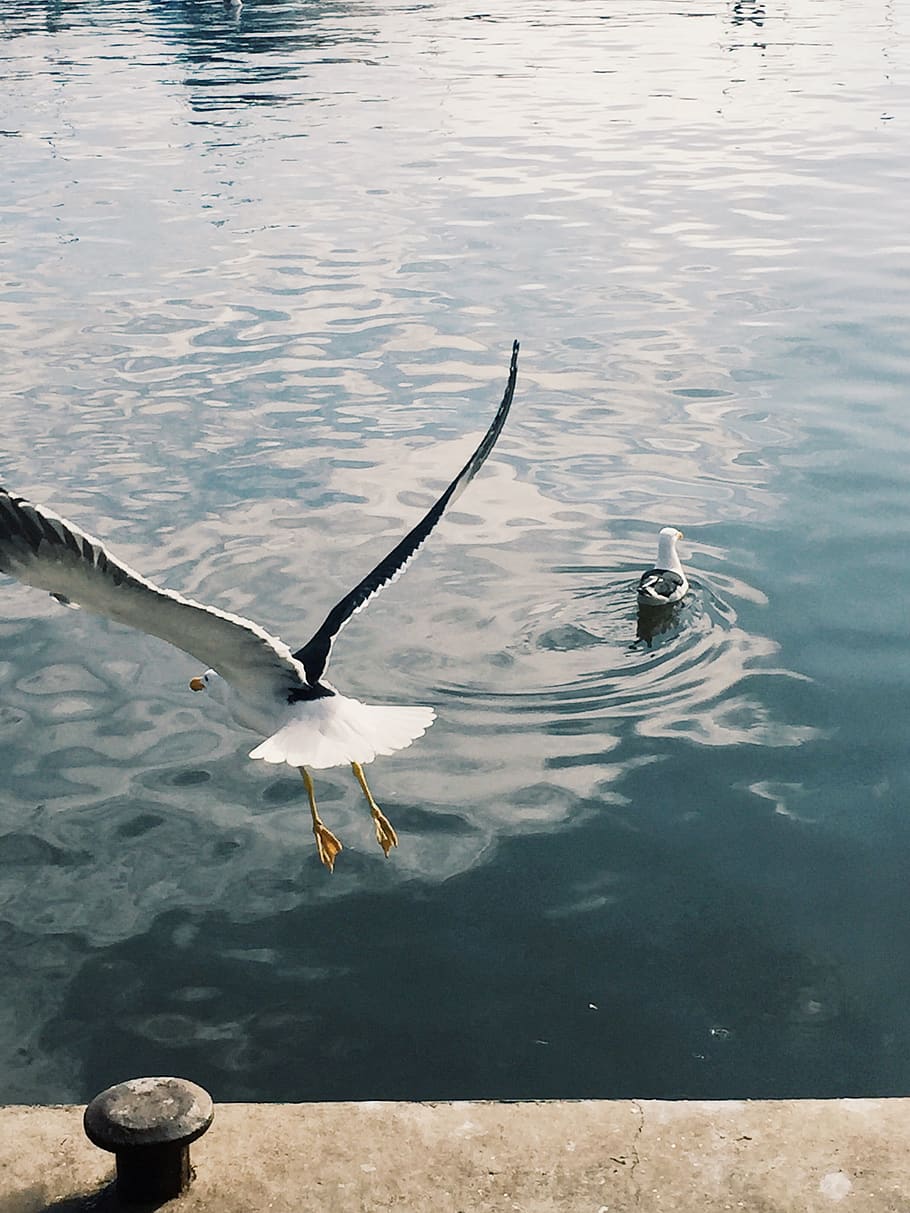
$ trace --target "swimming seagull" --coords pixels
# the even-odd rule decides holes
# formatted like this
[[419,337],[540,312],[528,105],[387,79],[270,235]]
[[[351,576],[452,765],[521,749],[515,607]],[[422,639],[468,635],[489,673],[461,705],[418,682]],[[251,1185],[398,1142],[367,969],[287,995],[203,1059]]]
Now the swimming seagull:
[[654,608],[665,607],[679,602],[689,590],[689,584],[676,549],[677,541],[683,537],[683,533],[672,527],[664,527],[658,534],[658,551],[656,565],[642,574],[637,589],[639,607]]
[[497,413],[474,453],[428,512],[388,554],[334,606],[308,642],[294,653],[281,641],[248,619],[193,601],[148,580],[112,555],[101,541],[51,511],[0,488],[0,570],[70,606],[78,606],[161,638],[201,661],[208,669],[189,683],[193,691],[207,691],[229,706],[236,722],[266,738],[249,753],[251,758],[298,767],[306,786],[319,858],[331,871],[342,844],[320,819],[310,770],[350,764],[368,804],[379,843],[386,855],[397,842],[395,830],[374,800],[364,776],[363,764],[406,747],[423,734],[436,717],[432,707],[371,705],[340,694],[324,677],[334,641],[343,626],[383,587],[397,578],[488,457],[506,421],[515,389],[519,343],[513,344],[508,382]]

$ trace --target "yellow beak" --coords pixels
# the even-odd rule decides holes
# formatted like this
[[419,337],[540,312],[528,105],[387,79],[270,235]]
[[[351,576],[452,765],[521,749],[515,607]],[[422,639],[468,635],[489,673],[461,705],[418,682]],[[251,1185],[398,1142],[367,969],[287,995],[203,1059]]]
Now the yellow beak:
[[189,685],[190,689],[195,692],[202,691],[205,689],[205,684],[202,678],[198,677],[195,677],[190,680]]

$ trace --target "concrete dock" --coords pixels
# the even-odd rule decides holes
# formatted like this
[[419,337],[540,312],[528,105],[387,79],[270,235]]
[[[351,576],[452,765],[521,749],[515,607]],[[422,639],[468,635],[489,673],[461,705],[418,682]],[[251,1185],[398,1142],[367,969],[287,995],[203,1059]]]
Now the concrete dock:
[[[636,1101],[403,1103],[350,1103],[297,1105],[219,1104],[211,1130],[191,1147],[196,1177],[188,1193],[159,1207],[187,1213],[324,1213],[385,1210],[477,1213],[623,1213],[643,1210],[682,1213],[746,1210],[750,1213],[813,1213],[817,1210],[910,1213],[910,1099],[713,1102]],[[0,1107],[0,1213],[76,1213],[120,1208],[111,1186],[115,1160],[87,1142],[82,1125],[83,1107]]]

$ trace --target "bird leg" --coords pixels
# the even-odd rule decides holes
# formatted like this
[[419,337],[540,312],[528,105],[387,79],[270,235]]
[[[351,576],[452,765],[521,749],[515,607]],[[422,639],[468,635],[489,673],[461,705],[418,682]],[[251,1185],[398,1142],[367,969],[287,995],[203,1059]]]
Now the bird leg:
[[359,783],[370,808],[370,812],[374,823],[377,840],[387,858],[391,848],[398,845],[397,834],[389,821],[374,800],[369,788],[361,765],[357,762],[351,762],[352,769]]
[[309,772],[302,766],[298,768],[301,774],[307,790],[312,818],[314,835],[320,860],[332,873],[335,860],[343,848],[341,843],[333,833],[325,826],[320,817],[317,809],[313,782]]

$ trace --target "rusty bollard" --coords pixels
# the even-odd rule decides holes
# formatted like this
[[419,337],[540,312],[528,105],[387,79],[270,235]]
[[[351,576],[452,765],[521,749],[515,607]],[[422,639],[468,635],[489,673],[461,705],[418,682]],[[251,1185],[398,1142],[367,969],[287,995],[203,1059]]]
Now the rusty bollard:
[[188,1146],[208,1129],[214,1117],[213,1101],[206,1091],[194,1083],[174,1077],[132,1079],[109,1088],[98,1095],[88,1104],[84,1116],[85,1131],[91,1143],[116,1155],[118,1197],[125,1204],[147,1204],[171,1199],[187,1189],[192,1177]]

